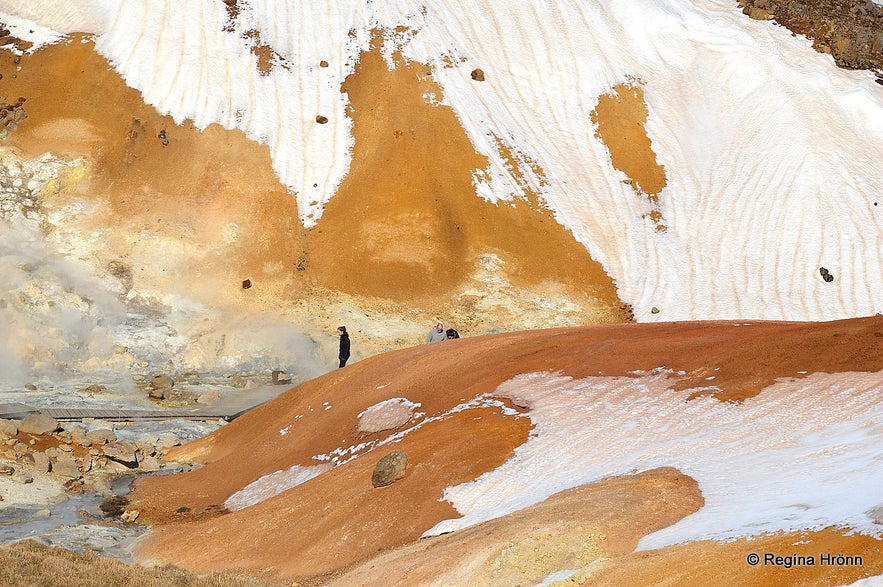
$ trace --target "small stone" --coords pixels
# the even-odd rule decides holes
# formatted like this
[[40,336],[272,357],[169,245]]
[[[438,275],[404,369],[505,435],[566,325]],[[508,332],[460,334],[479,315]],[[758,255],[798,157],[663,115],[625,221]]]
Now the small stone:
[[132,523],[138,518],[140,514],[140,510],[125,510],[120,517],[122,522],[128,523]]
[[103,385],[93,384],[83,389],[83,393],[84,392],[91,395],[107,393],[108,389]]
[[407,467],[407,458],[404,452],[397,450],[390,453],[379,460],[372,475],[372,485],[376,488],[388,486],[405,476],[405,471]]
[[174,386],[175,382],[170,376],[163,374],[156,376],[152,378],[149,385],[153,389],[161,389],[165,390],[170,389]]
[[14,467],[4,464],[5,465],[0,465],[0,475],[13,475],[15,471]]
[[160,470],[162,468],[162,464],[159,460],[152,456],[144,456],[139,462],[139,466],[142,471],[148,472],[152,472]]
[[25,471],[21,470],[17,470],[12,474],[11,479],[13,481],[22,484],[28,484],[33,483],[34,479],[32,475]]
[[175,434],[166,432],[168,433],[163,433],[158,436],[155,443],[156,447],[161,449],[165,449],[180,445],[181,441]]
[[660,312],[659,308],[654,306],[654,307],[651,308],[651,313],[653,314],[657,314]]
[[475,68],[471,73],[471,78],[475,81],[481,82],[485,81],[485,75],[482,69]]
[[319,124],[325,124],[328,122],[328,118],[324,116],[320,115],[316,115],[316,122]]
[[219,393],[214,390],[209,390],[198,397],[196,401],[198,404],[205,405],[211,405],[216,403],[221,400]]

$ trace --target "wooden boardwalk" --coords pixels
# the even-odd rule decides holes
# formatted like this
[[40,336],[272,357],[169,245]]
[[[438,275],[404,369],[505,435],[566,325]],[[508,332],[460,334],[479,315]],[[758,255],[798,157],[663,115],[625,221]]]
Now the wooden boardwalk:
[[60,421],[79,421],[87,419],[98,419],[123,422],[173,420],[178,419],[203,421],[221,419],[230,421],[250,410],[274,398],[291,387],[282,385],[278,386],[265,386],[232,394],[212,405],[187,408],[128,409],[99,407],[34,407],[19,403],[0,403],[0,419],[20,420],[25,418],[28,414],[45,413]]

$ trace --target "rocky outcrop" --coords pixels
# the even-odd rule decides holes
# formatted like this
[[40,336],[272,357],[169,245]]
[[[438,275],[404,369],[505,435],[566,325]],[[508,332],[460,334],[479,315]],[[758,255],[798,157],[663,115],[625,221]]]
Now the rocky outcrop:
[[883,7],[870,0],[860,0],[852,2],[843,2],[836,0],[738,0],[743,12],[751,18],[761,20],[773,20],[795,33],[804,35],[813,40],[813,46],[818,51],[831,54],[838,66],[849,69],[867,69],[875,72],[879,83],[883,84]]

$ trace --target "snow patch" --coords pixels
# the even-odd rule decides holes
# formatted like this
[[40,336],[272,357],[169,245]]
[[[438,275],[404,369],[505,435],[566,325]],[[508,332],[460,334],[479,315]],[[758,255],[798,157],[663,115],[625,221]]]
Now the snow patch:
[[674,467],[697,481],[706,503],[698,512],[641,540],[638,548],[651,549],[692,540],[725,540],[771,532],[841,526],[876,536],[882,532],[866,513],[880,501],[877,488],[883,486],[883,456],[879,450],[883,436],[883,373],[816,373],[801,379],[781,380],[738,405],[703,396],[686,402],[692,390],[672,391],[670,373],[658,371],[635,378],[592,377],[577,380],[555,373],[537,373],[518,376],[499,386],[496,395],[525,398],[531,403],[530,417],[535,427],[530,437],[507,463],[471,482],[447,488],[444,496],[463,517],[442,521],[423,535],[428,536],[454,531],[534,505],[557,492],[608,477],[666,466]]
[[359,432],[371,433],[398,428],[405,425],[416,416],[423,415],[414,413],[422,405],[401,397],[397,397],[380,402],[368,408],[358,415],[359,421],[358,428]]
[[224,503],[224,507],[231,511],[237,511],[254,505],[299,485],[333,468],[329,463],[310,466],[295,465],[286,470],[281,470],[264,476],[249,484],[230,496]]

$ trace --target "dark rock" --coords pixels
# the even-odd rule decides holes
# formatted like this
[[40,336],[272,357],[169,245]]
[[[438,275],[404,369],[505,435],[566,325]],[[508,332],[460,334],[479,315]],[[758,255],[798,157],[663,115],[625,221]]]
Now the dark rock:
[[405,476],[405,472],[407,465],[407,458],[404,452],[396,450],[380,459],[375,467],[372,477],[372,483],[375,488],[388,486]]
[[485,81],[485,75],[483,71],[483,70],[476,68],[471,73],[471,77],[474,81],[478,81],[480,82]]
[[129,505],[130,501],[127,497],[123,496],[115,495],[105,499],[99,506],[101,510],[106,516],[117,517],[121,516],[125,510],[125,507]]
[[317,115],[315,121],[320,124],[325,124],[328,122],[328,118],[324,116],[320,115]]

